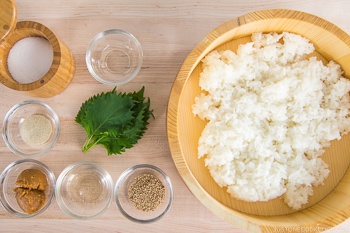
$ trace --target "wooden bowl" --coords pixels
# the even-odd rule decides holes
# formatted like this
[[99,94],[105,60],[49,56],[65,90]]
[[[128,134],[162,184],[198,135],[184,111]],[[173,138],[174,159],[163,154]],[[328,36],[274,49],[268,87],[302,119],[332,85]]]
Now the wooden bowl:
[[324,185],[314,188],[314,195],[309,198],[309,202],[300,211],[295,211],[289,207],[279,198],[266,202],[246,202],[233,198],[227,193],[225,188],[220,188],[213,180],[204,164],[204,159],[198,159],[197,151],[198,141],[206,122],[194,116],[191,108],[194,102],[194,98],[200,94],[199,75],[202,71],[201,60],[204,56],[214,49],[221,50],[230,49],[235,51],[239,44],[248,42],[253,32],[281,32],[285,31],[298,34],[310,40],[314,45],[316,50],[315,55],[323,61],[333,60],[342,66],[345,77],[350,78],[350,36],[336,26],[318,17],[302,12],[279,9],[274,9],[250,13],[228,22],[215,29],[204,38],[190,53],[183,64],[174,82],[170,95],[167,114],[167,133],[172,157],[179,172],[186,184],[195,196],[210,210],[228,222],[251,232],[303,232],[303,228],[309,232],[317,232],[329,229],[349,218],[350,214],[350,173],[348,169],[350,162],[350,135],[346,135],[339,141],[333,141],[322,157],[325,162],[329,164],[331,172]]
[[[8,1],[0,1],[1,16],[0,23],[0,82],[7,87],[17,91],[22,91],[36,97],[51,97],[62,92],[71,82],[74,75],[75,67],[75,63],[73,55],[68,47],[60,40],[59,40],[51,30],[45,26],[37,22],[31,21],[25,21],[17,22],[17,9],[14,0],[10,0]],[[49,70],[45,75],[34,82],[26,84],[19,83],[13,79],[8,69],[7,62],[8,55],[13,46],[20,40],[28,37],[41,37],[47,39],[52,46],[53,54],[53,58],[51,66]]]
[[[19,91],[22,91],[36,97],[51,97],[60,93],[71,83],[75,69],[75,63],[73,55],[67,46],[55,36],[53,32],[45,26],[37,22],[31,21],[22,21],[17,23],[14,31],[8,35],[3,40],[0,45],[0,49],[2,52],[0,58],[3,62],[0,65],[0,82],[9,88]],[[27,37],[41,37],[47,39],[52,46],[53,52],[53,60],[50,69],[43,77],[32,83],[24,84],[16,82],[12,77],[7,67],[7,58],[10,51],[16,42]]]

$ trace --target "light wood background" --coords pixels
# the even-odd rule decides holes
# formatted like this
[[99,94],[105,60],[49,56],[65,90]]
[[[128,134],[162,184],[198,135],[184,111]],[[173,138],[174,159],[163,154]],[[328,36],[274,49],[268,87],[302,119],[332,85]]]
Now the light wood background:
[[[0,206],[0,232],[150,232],[220,232],[243,233],[244,231],[221,220],[207,209],[193,196],[180,177],[173,163],[168,146],[166,132],[166,107],[172,84],[181,65],[190,51],[213,29],[231,19],[252,11],[275,8],[284,8],[304,11],[324,18],[350,33],[350,0],[289,0],[271,1],[250,0],[240,1],[236,0],[196,1],[182,0],[176,1],[142,0],[17,0],[18,20],[31,20],[40,22],[52,30],[73,52],[76,63],[76,71],[72,82],[64,92],[56,96],[42,100],[52,106],[60,117],[62,129],[58,142],[50,152],[38,159],[48,165],[54,172],[57,177],[64,168],[72,162],[84,160],[98,162],[108,170],[115,182],[120,174],[126,169],[136,164],[149,163],[158,166],[170,176],[174,187],[175,196],[172,208],[166,216],[156,223],[144,225],[131,222],[122,216],[114,202],[104,214],[94,220],[82,221],[71,219],[60,210],[55,200],[46,212],[31,219],[19,219],[9,214]],[[85,154],[80,151],[86,137],[84,131],[74,120],[82,102],[91,96],[103,91],[108,91],[113,88],[97,82],[89,73],[85,64],[85,51],[91,39],[99,32],[111,28],[123,29],[132,33],[139,39],[144,50],[144,62],[140,73],[133,81],[117,88],[121,91],[137,91],[144,85],[146,89],[145,93],[151,100],[151,108],[154,109],[155,120],[151,119],[149,129],[136,146],[119,156],[108,156],[102,147],[96,147]],[[26,94],[11,90],[0,84],[0,123],[7,112],[17,102],[34,98]],[[17,155],[12,154],[1,139],[0,144],[0,172],[13,161],[20,159]],[[326,231],[336,233],[350,232],[350,219],[335,228]],[[317,229],[289,229],[284,232],[317,232]]]

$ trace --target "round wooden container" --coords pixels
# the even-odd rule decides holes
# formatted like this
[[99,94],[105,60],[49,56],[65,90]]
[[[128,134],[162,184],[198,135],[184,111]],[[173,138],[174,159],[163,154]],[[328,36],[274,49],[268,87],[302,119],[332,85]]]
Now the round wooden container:
[[[2,0],[0,3],[0,8],[4,16],[0,21],[0,52],[0,82],[9,88],[19,91],[23,91],[35,97],[51,97],[60,93],[69,85],[73,77],[75,69],[75,65],[74,58],[69,48],[55,36],[53,32],[45,26],[37,22],[31,21],[23,21],[16,23],[16,17],[17,15],[15,3],[11,0]],[[7,58],[10,51],[16,42],[27,37],[41,37],[48,40],[52,47],[53,53],[53,60],[50,69],[45,75],[34,82],[26,84],[19,83],[14,80],[8,70],[7,63]]]
[[208,209],[228,222],[233,224],[250,232],[321,232],[332,228],[350,217],[350,172],[349,168],[350,160],[350,134],[346,135],[339,141],[333,141],[331,145],[321,157],[330,167],[331,172],[324,185],[314,188],[314,195],[309,198],[309,202],[301,211],[296,211],[290,208],[279,198],[266,202],[247,202],[233,198],[227,193],[225,188],[218,187],[204,164],[204,159],[198,159],[198,140],[206,123],[192,114],[192,107],[195,97],[202,93],[199,84],[199,76],[202,71],[201,60],[211,51],[215,49],[220,50],[230,49],[235,51],[240,44],[250,41],[250,37],[253,32],[281,32],[286,31],[298,34],[308,39],[314,44],[316,51],[314,55],[324,61],[333,60],[342,66],[345,78],[350,78],[350,36],[336,26],[318,17],[306,13],[289,10],[275,9],[277,10],[266,10],[250,13],[228,22],[215,29],[210,33],[193,49],[184,62],[174,82],[169,98],[167,116],[167,134],[172,157],[179,172],[186,184],[192,192]]

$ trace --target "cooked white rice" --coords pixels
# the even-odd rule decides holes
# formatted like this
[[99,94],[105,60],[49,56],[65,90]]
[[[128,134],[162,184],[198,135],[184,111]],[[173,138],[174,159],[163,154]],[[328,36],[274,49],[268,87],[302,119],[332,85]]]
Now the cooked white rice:
[[198,153],[199,157],[205,157],[205,164],[209,169],[210,173],[219,186],[226,188],[233,197],[250,202],[270,200],[283,195],[285,202],[294,209],[299,209],[308,201],[308,197],[313,194],[313,186],[321,185],[330,172],[327,165],[320,157],[333,139],[340,139],[342,135],[348,133],[350,128],[349,110],[350,106],[350,81],[342,76],[342,72],[339,65],[331,61],[326,66],[315,58],[305,59],[305,55],[312,53],[315,47],[306,39],[293,33],[271,34],[254,33],[251,42],[240,46],[236,53],[229,50],[221,52],[213,51],[203,59],[203,71],[200,76],[200,86],[204,92],[196,98],[192,113],[208,121],[199,140]]

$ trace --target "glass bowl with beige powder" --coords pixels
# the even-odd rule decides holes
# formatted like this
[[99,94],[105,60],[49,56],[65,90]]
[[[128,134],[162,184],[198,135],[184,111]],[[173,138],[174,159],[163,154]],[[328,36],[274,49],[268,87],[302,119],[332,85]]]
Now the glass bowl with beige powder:
[[2,134],[5,143],[12,152],[26,158],[32,158],[37,157],[46,153],[54,146],[58,138],[60,131],[60,122],[58,117],[54,110],[50,106],[43,102],[36,100],[28,100],[17,104],[8,111],[3,121]]
[[152,223],[162,218],[169,211],[172,204],[173,196],[173,191],[172,184],[169,177],[159,168],[153,165],[147,164],[138,164],[124,171],[117,180],[114,191],[114,197],[118,207],[123,215],[130,220],[140,223]]
[[110,175],[103,167],[96,163],[85,161],[80,161],[69,165],[62,171],[57,180],[55,193],[56,201],[63,212],[72,218],[84,220],[88,219],[95,218],[105,212],[110,205],[112,200],[113,186],[113,181]]
[[39,161],[32,159],[23,159],[11,163],[4,169],[0,176],[0,201],[2,205],[7,211],[9,213],[21,218],[30,218],[38,215],[44,212],[51,204],[54,196],[55,184],[55,175],[48,166]]

